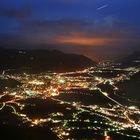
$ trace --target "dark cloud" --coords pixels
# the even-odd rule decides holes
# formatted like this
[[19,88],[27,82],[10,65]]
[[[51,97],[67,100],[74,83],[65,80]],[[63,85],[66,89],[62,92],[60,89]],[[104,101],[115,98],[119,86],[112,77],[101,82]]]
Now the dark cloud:
[[132,44],[137,44],[139,43],[140,33],[137,29],[132,27],[129,23],[110,17],[106,17],[105,19],[92,21],[70,19],[52,20],[22,20],[19,27],[18,27],[16,32],[25,42],[37,44],[51,44],[72,45],[78,45],[85,46],[87,45],[92,46],[96,45],[97,46],[104,46],[111,45],[115,46],[117,45]]
[[59,34],[63,33],[74,32],[85,30],[86,30],[87,26],[88,28],[89,23],[83,20],[68,20],[65,19],[61,20],[43,20],[39,21],[39,20],[26,21],[22,22],[21,30],[27,31],[40,32],[47,32]]
[[18,19],[23,18],[30,17],[32,14],[32,9],[28,7],[24,7],[20,9],[1,9],[0,12],[0,16],[2,16],[10,18],[20,18]]
[[39,39],[44,39],[47,41],[46,42],[50,40],[48,39],[54,40],[51,42],[54,42],[55,38],[61,37],[68,37],[73,38],[77,37],[78,38],[82,37],[83,39],[86,38],[90,38],[87,40],[91,40],[93,38],[97,38],[106,39],[110,38],[111,39],[118,39],[122,40],[122,39],[126,40],[139,39],[140,37],[140,33],[138,29],[136,28],[132,28],[131,24],[122,21],[117,19],[109,18],[107,18],[100,21],[96,21],[89,22],[85,20],[76,20],[72,19],[66,20],[67,19],[57,20],[44,20],[40,21],[38,20],[26,21],[22,22],[20,27],[19,32],[21,32],[25,35],[27,36],[31,36]]

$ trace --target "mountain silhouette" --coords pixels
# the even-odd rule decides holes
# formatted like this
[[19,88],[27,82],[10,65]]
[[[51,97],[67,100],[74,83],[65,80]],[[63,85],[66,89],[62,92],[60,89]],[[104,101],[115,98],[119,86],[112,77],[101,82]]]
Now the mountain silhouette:
[[64,53],[60,51],[56,50],[51,51],[49,50],[25,50],[7,49],[0,49],[0,68],[1,70],[10,69],[16,69],[16,71],[20,72],[24,71],[33,72],[42,72],[50,70],[50,71],[61,72],[77,70],[85,68],[96,65],[96,63],[90,59],[82,55],[72,54]]

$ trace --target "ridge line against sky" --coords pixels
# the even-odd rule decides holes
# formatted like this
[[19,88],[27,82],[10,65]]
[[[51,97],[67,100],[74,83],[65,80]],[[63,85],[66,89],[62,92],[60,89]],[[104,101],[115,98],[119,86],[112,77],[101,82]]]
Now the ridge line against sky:
[[140,50],[140,9],[140,0],[86,0],[19,0],[0,0],[0,41],[1,47],[20,48],[31,48],[56,49],[61,50],[65,52],[69,52],[83,54],[93,59],[104,58],[113,58],[121,56],[126,55],[133,51]]

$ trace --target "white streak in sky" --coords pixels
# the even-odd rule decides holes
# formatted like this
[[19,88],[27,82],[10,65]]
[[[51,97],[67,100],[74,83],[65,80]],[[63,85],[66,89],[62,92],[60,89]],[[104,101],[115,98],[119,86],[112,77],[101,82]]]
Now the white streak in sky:
[[106,4],[100,7],[96,9],[98,10],[101,10],[109,6],[109,4]]

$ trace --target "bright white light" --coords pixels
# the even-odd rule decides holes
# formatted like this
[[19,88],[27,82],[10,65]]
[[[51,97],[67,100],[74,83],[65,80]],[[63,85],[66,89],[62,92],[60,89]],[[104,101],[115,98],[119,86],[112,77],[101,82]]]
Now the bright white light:
[[64,84],[65,82],[65,80],[61,79],[60,78],[59,83],[60,83]]
[[43,85],[45,83],[40,81],[35,80],[34,81],[30,81],[28,82],[29,84],[38,85]]
[[103,91],[103,95],[108,96],[108,93],[104,92]]

